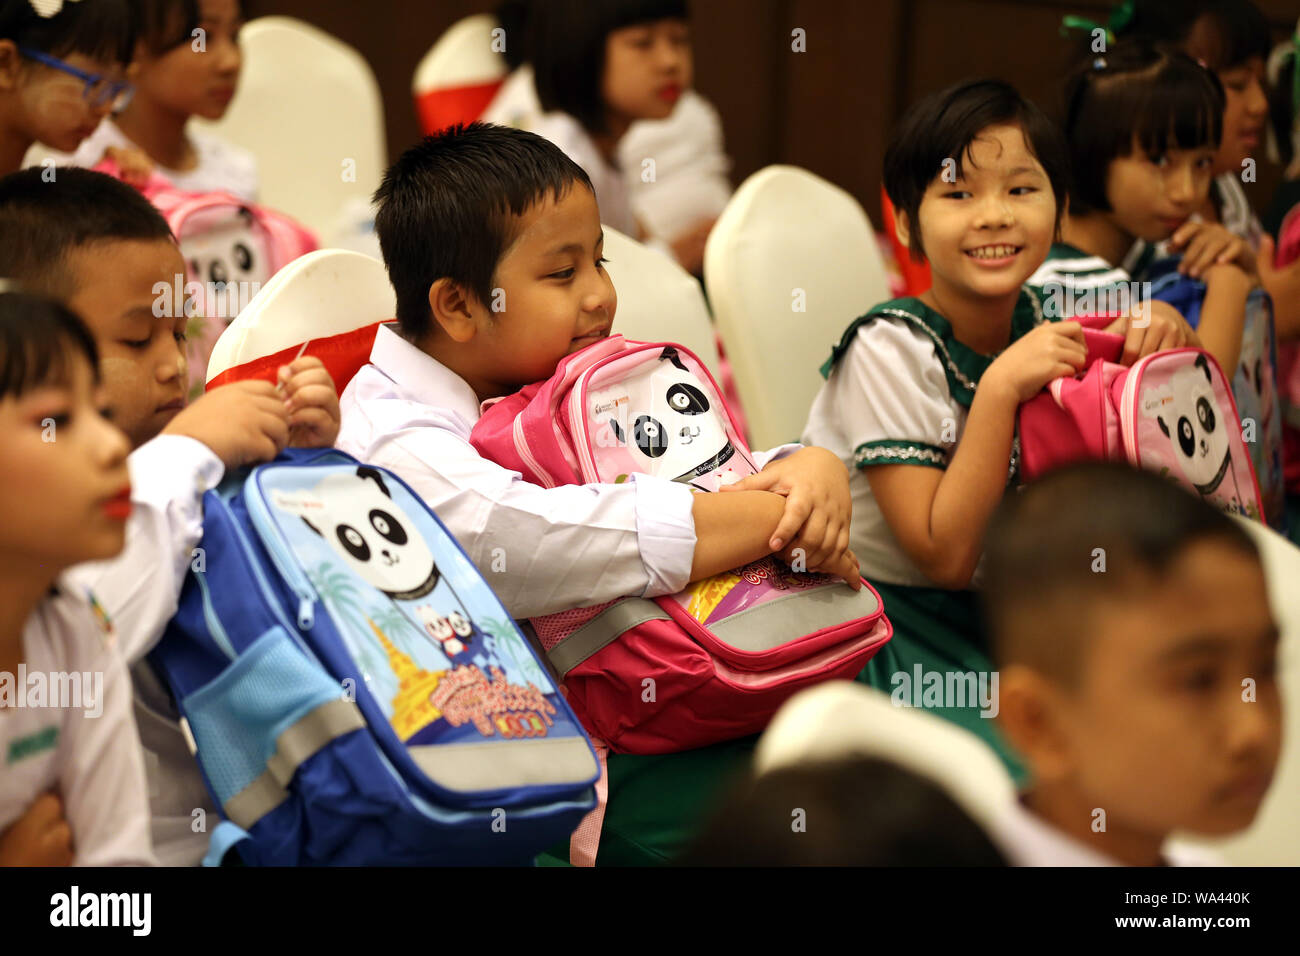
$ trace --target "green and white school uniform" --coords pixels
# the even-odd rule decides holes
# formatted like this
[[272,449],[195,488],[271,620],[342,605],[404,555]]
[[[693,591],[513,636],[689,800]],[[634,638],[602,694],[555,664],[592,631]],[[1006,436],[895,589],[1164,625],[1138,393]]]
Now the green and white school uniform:
[[1132,248],[1120,266],[1115,266],[1102,257],[1087,253],[1067,243],[1059,242],[1052,245],[1045,261],[1027,281],[1027,285],[1041,290],[1044,314],[1051,319],[1068,319],[1078,315],[1112,310],[1114,303],[1123,301],[1118,294],[1122,290],[1128,294],[1133,276],[1143,273],[1156,254],[1154,249],[1139,241]]
[[[857,678],[910,704],[919,701],[922,693],[911,688],[932,673],[991,673],[975,590],[954,591],[935,587],[900,546],[873,496],[865,471],[872,466],[898,464],[945,469],[961,438],[978,382],[996,356],[984,356],[955,339],[950,322],[917,298],[886,301],[850,324],[822,371],[827,378],[813,405],[802,441],[834,451],[849,469],[853,509],[851,546],[860,561],[862,574],[880,593],[895,634]],[[1026,770],[990,717],[981,716],[980,706],[964,705],[923,706],[977,734],[994,748],[1014,776],[1022,778]],[[1011,342],[1047,321],[1039,292],[1025,287],[1012,317]],[[1008,484],[1015,480],[1019,445],[1014,445],[1006,467]],[[979,585],[978,567],[972,584]]]

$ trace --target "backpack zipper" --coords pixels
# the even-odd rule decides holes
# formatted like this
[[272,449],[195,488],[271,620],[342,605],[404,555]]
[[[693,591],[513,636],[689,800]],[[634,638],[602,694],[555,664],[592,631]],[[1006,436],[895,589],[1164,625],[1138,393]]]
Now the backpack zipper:
[[206,579],[206,572],[195,571],[194,575],[200,589],[204,620],[208,627],[209,633],[213,640],[231,661],[235,661],[238,655],[212,604],[210,592]]
[[523,433],[523,415],[519,414],[515,417],[512,427],[512,437],[516,451],[527,467],[543,481],[546,487],[551,488],[557,486],[554,478],[547,470],[543,468],[533,455],[525,437]]
[[314,608],[317,598],[315,591],[295,560],[286,559],[282,553],[288,548],[261,495],[261,477],[266,468],[259,468],[245,484],[243,495],[252,523],[278,571],[294,593],[298,600],[297,619],[298,630],[308,631],[314,626]]

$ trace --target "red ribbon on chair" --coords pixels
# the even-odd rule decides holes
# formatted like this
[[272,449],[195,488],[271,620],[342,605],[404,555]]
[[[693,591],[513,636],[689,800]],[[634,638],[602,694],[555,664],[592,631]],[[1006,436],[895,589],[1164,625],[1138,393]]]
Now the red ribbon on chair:
[[468,123],[478,119],[484,112],[503,83],[504,77],[487,82],[457,87],[438,88],[415,95],[415,104],[422,132],[427,135],[432,134],[458,123]]
[[[336,335],[311,340],[303,354],[319,358],[333,379],[337,391],[341,394],[357,371],[368,362],[378,328],[383,322],[376,323]],[[239,381],[262,380],[275,384],[278,368],[292,362],[301,347],[299,343],[267,356],[261,357],[223,371],[207,383],[205,390],[210,391],[217,387]]]

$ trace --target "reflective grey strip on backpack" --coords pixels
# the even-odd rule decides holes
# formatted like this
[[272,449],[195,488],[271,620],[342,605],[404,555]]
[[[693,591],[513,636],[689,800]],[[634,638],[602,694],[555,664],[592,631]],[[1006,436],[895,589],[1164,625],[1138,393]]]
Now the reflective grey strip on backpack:
[[629,629],[652,620],[669,620],[670,616],[652,601],[639,598],[628,598],[611,606],[577,629],[547,653],[547,657],[561,677],[612,642]]
[[[876,596],[866,587],[857,592],[839,582],[806,590],[795,590],[729,616],[706,627],[718,640],[743,652],[756,653],[779,647],[798,636],[876,615],[880,609]],[[630,598],[613,605],[576,630],[546,655],[561,677],[612,642],[629,629],[652,620],[671,620],[670,616],[655,603],[646,599]],[[761,627],[749,616],[762,614]]]
[[340,698],[327,701],[314,709],[281,733],[276,740],[276,751],[267,762],[267,769],[242,790],[224,803],[223,808],[230,821],[247,830],[288,798],[287,787],[298,767],[334,739],[365,726],[365,720],[354,702]]
[[[709,630],[718,640],[739,650],[752,653],[766,651],[780,646],[800,635],[807,635],[857,619],[876,615],[880,608],[875,595],[866,586],[857,592],[838,580],[832,584],[805,590],[794,590],[756,606],[734,613],[719,622],[708,625]],[[751,617],[756,614],[761,614],[761,626]]]

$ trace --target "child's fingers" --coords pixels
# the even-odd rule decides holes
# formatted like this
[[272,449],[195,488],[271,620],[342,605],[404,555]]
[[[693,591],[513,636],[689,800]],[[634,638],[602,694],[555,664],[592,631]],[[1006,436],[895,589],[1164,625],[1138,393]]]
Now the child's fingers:
[[322,408],[337,407],[338,401],[332,385],[326,384],[309,384],[293,390],[285,400],[288,404],[291,410],[306,407],[318,407]]
[[826,528],[827,520],[823,510],[814,508],[808,518],[800,529],[794,542],[794,548],[803,550],[805,567],[816,567],[827,561],[833,554],[833,542],[827,540]]
[[1199,232],[1202,228],[1204,224],[1197,222],[1186,222],[1175,231],[1169,240],[1169,245],[1176,250],[1180,248]]
[[749,491],[753,490],[774,491],[774,487],[780,480],[779,473],[774,470],[765,470],[746,477],[732,484],[722,486],[720,491]]
[[1076,341],[1082,346],[1085,342],[1085,338],[1082,325],[1077,321],[1072,320],[1052,323],[1049,327],[1057,337]]
[[786,542],[792,540],[806,522],[812,510],[811,504],[806,493],[794,492],[789,495],[780,521],[769,543],[769,549],[774,552],[782,550]]

